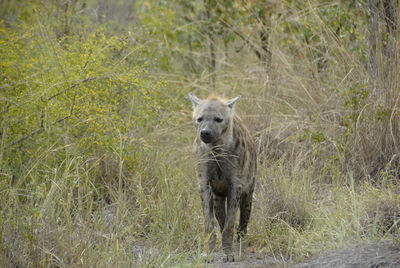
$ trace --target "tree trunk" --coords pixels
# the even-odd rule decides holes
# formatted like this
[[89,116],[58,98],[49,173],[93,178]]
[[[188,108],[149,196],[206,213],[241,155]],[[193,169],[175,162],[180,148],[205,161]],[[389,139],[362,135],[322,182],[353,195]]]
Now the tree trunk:
[[264,65],[268,66],[270,65],[271,57],[271,53],[269,49],[269,40],[268,42],[269,35],[267,31],[267,29],[265,29],[266,25],[263,23],[264,24],[264,28],[262,29],[260,33],[261,46],[262,50],[259,57],[261,61],[262,61]]
[[369,35],[370,33],[369,40],[369,72],[371,77],[375,82],[378,76],[378,71],[376,53],[377,44],[378,26],[378,0],[368,0],[369,8],[370,12],[369,25]]
[[[370,75],[373,80],[382,79],[389,81],[393,78],[391,70],[397,60],[395,55],[396,45],[398,41],[397,18],[398,0],[368,0],[370,14],[369,23],[369,31],[370,35],[369,40],[369,71]],[[381,51],[378,56],[377,51]],[[380,60],[381,64],[377,64]]]
[[[209,78],[210,84],[212,89],[215,90],[216,76],[216,61],[215,44],[215,40],[214,35],[212,31],[212,26],[210,25],[207,30],[207,34],[209,43],[210,63],[209,64],[209,74],[210,80]],[[204,0],[204,5],[206,12],[206,17],[207,21],[211,21],[211,14],[210,7],[207,0]]]

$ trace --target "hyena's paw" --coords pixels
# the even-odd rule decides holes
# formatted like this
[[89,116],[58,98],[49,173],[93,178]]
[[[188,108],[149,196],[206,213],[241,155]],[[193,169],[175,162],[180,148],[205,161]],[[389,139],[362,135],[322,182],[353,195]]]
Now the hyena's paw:
[[234,255],[232,254],[227,254],[223,260],[225,262],[234,262],[235,260]]

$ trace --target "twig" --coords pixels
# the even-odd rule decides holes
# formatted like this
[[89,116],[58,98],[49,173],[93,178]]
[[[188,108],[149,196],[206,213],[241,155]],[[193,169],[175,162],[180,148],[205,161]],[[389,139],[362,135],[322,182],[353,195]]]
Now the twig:
[[81,84],[81,83],[85,83],[92,80],[97,79],[94,77],[91,77],[87,78],[79,82],[77,82],[69,87],[51,96],[46,100],[49,101],[64,93]]
[[[37,135],[38,134],[42,133],[45,129],[44,127],[42,128],[36,129],[36,130],[27,135],[26,135],[18,140],[13,142],[7,146],[5,147],[8,148],[15,145],[20,143],[24,141],[29,138],[31,138]],[[70,118],[72,116],[70,115],[64,117],[60,119],[59,119],[50,125],[54,125],[66,120]]]

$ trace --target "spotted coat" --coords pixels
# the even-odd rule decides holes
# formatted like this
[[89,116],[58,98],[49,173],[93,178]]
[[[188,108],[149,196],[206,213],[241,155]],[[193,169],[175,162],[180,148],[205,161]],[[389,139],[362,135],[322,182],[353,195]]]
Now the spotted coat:
[[211,252],[215,249],[216,237],[214,227],[214,215],[217,220],[222,233],[222,246],[226,256],[226,261],[235,261],[232,248],[235,216],[240,207],[240,219],[238,229],[239,240],[246,233],[252,206],[252,197],[254,189],[256,176],[256,151],[252,136],[241,120],[234,112],[234,105],[239,97],[229,100],[214,96],[201,100],[194,95],[190,94],[194,109],[193,116],[197,129],[197,133],[194,144],[194,148],[198,161],[196,169],[200,187],[200,192],[205,220],[206,231],[210,234],[209,248]]

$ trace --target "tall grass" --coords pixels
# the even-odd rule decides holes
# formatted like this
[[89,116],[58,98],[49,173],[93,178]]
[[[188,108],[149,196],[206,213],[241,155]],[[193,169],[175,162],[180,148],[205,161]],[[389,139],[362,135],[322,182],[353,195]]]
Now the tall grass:
[[[251,245],[247,250],[271,255],[283,266],[288,260],[295,261],[328,248],[337,248],[362,240],[399,240],[398,228],[400,213],[397,166],[398,162],[398,83],[385,81],[384,76],[372,82],[364,54],[367,45],[361,43],[356,50],[335,34],[321,15],[330,5],[311,1],[306,5],[293,6],[285,2],[274,7],[274,12],[282,13],[284,17],[271,17],[269,28],[269,47],[272,57],[268,67],[259,61],[252,48],[245,46],[238,52],[239,40],[227,48],[221,40],[216,40],[216,93],[230,97],[240,94],[244,97],[238,102],[238,111],[254,134],[258,147],[259,169],[248,239]],[[16,118],[2,117],[0,164],[0,266],[144,267],[199,266],[203,264],[208,240],[203,231],[203,221],[191,147],[195,133],[190,121],[191,105],[185,95],[194,89],[203,98],[214,90],[209,83],[210,77],[207,72],[191,73],[180,70],[181,59],[193,59],[198,68],[207,66],[208,54],[205,43],[196,53],[179,46],[159,46],[166,51],[143,52],[141,47],[159,42],[143,35],[148,43],[124,47],[124,51],[110,51],[111,55],[126,68],[145,66],[141,59],[164,53],[175,57],[169,59],[170,74],[153,66],[136,74],[145,80],[121,107],[121,120],[128,126],[126,130],[107,133],[91,127],[89,132],[74,133],[73,129],[81,124],[50,125],[39,134],[30,136],[20,143],[9,146]],[[318,42],[306,42],[292,37],[294,30],[302,27],[311,29]],[[395,53],[390,71],[393,81],[398,81],[397,67],[400,57]],[[54,59],[48,63],[57,67],[56,53],[44,48]],[[360,23],[359,28],[367,41],[367,25]],[[111,84],[99,82],[91,87],[103,89]],[[14,96],[2,95],[2,103],[10,103]],[[19,77],[16,84],[24,83],[28,77]],[[253,43],[257,45],[257,35],[249,35]],[[97,142],[104,139],[110,142],[105,145]],[[138,55],[139,59],[131,59],[129,55]],[[238,29],[231,23],[231,31]],[[27,97],[36,93],[28,91]],[[122,80],[124,73],[117,73]],[[150,91],[149,95],[138,94]]]

